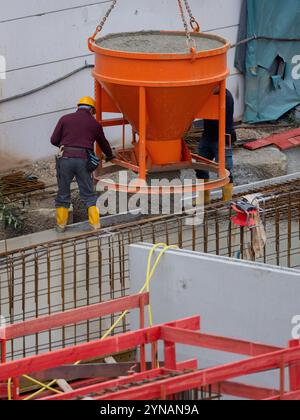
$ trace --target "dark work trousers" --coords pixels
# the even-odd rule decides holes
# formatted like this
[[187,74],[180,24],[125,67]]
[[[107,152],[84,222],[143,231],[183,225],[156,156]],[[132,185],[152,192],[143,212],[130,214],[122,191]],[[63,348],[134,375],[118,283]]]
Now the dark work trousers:
[[[199,155],[203,157],[212,161],[215,160],[217,163],[219,160],[219,146],[218,141],[214,141],[210,140],[204,137],[200,141],[198,151]],[[225,163],[227,171],[230,171],[230,182],[233,183],[233,154],[231,146],[226,146],[226,156],[225,154],[226,159]],[[210,176],[208,171],[197,170],[196,173],[198,179],[209,180]]]
[[97,199],[93,184],[92,176],[87,169],[87,160],[79,158],[67,158],[63,157],[57,160],[57,166],[58,192],[56,200],[56,207],[58,208],[62,207],[68,209],[71,204],[71,184],[74,178],[75,178],[79,188],[81,200],[86,206],[88,208],[96,205]]

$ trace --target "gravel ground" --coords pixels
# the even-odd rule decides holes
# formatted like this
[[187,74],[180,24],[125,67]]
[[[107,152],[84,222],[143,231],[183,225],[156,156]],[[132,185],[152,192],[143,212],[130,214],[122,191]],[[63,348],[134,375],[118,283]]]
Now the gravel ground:
[[[39,192],[28,195],[17,200],[15,204],[16,210],[23,220],[24,228],[18,232],[10,228],[4,231],[3,226],[0,226],[0,240],[50,229],[55,226],[55,204],[54,202],[57,189],[56,172],[55,161],[53,157],[30,164],[20,165],[14,171],[21,171],[27,174],[36,175],[40,181],[44,182],[46,187],[45,192]],[[87,216],[86,210],[80,199],[76,184],[74,183],[72,187],[72,203],[73,211],[70,220],[76,223],[85,220]],[[1,171],[0,176],[13,172],[11,171]]]

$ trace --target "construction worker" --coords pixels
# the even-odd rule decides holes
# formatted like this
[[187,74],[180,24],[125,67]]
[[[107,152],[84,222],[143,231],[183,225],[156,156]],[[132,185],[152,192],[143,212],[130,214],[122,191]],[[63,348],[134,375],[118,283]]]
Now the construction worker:
[[[230,183],[223,188],[223,201],[229,201],[232,199],[233,189],[233,161],[232,144],[236,142],[237,138],[234,126],[234,99],[230,91],[226,89],[226,169],[230,171]],[[204,130],[203,137],[200,139],[198,151],[200,156],[210,160],[215,160],[217,163],[219,159],[219,121],[213,120],[204,120]],[[203,179],[205,183],[209,181],[209,171],[196,171],[196,175],[198,179]],[[210,191],[205,191],[205,195],[204,200],[206,205],[210,203]],[[219,95],[219,89],[214,93]]]
[[77,112],[65,116],[60,119],[51,138],[52,145],[60,148],[60,152],[57,158],[57,168],[58,190],[56,201],[57,223],[57,232],[64,232],[68,222],[69,210],[71,203],[71,184],[74,178],[75,178],[79,187],[81,199],[87,207],[88,211],[89,222],[92,228],[96,230],[100,228],[100,218],[99,211],[96,205],[97,199],[93,184],[92,173],[90,166],[90,157],[95,160],[94,149],[95,142],[97,142],[102,151],[106,156],[107,162],[114,158],[112,150],[109,143],[106,138],[102,126],[94,119],[95,111],[95,100],[89,97],[84,97],[79,101]]

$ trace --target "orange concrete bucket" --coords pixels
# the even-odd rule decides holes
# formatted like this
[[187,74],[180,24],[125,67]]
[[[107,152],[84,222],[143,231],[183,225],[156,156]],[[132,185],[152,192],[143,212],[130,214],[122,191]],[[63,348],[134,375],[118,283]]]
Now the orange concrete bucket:
[[[146,179],[147,173],[158,167],[179,167],[183,163],[192,165],[192,158],[182,140],[185,132],[189,129],[196,118],[207,118],[220,120],[220,158],[219,165],[214,165],[213,170],[219,173],[218,186],[228,183],[228,174],[225,169],[225,99],[226,79],[228,75],[227,60],[228,42],[219,36],[197,33],[191,35],[196,44],[196,50],[192,54],[186,44],[186,36],[185,32],[152,31],[150,32],[141,32],[114,34],[99,38],[94,41],[90,40],[89,47],[95,54],[95,68],[93,74],[99,86],[96,90],[97,114],[102,123],[102,112],[106,111],[103,98],[99,93],[99,87],[106,97],[108,95],[119,111],[131,125],[138,136],[139,141],[130,160],[120,152],[118,162],[122,166],[135,170],[139,173],[140,179]],[[210,183],[205,187],[210,189]],[[219,94],[215,94],[218,87]]]

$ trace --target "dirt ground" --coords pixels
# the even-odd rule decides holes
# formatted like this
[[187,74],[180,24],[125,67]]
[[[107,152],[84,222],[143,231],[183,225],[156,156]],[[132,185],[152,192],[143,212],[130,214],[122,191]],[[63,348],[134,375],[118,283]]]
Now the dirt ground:
[[[55,199],[57,187],[55,161],[53,157],[37,162],[23,165],[19,165],[13,170],[1,170],[0,177],[18,171],[24,172],[24,174],[37,176],[39,180],[43,182],[46,187],[44,191],[39,191],[22,196],[14,197],[9,197],[10,201],[15,208],[16,213],[23,221],[23,228],[17,231],[11,228],[5,229],[0,224],[0,240],[6,239],[18,236],[37,232],[53,228],[55,225]],[[78,191],[75,182],[72,186],[72,200],[71,221],[75,223],[85,220],[86,216],[86,210],[80,200]]]
[[[0,225],[0,240],[17,236],[36,232],[54,227],[55,223],[55,208],[54,201],[57,188],[56,183],[56,179],[55,160],[51,158],[31,164],[25,164],[19,163],[14,171],[22,171],[26,174],[36,175],[46,186],[45,191],[41,192],[33,193],[24,197],[18,197],[14,204],[21,217],[24,221],[24,228],[17,232],[12,229],[3,230]],[[281,132],[289,129],[286,120],[279,125],[265,125],[261,128],[254,127],[252,128],[240,128],[237,130],[238,134],[238,141],[240,145],[244,142],[265,137],[271,134]],[[72,220],[74,223],[82,221],[86,219],[86,208],[81,204],[76,184],[74,182],[72,196],[72,203],[73,207]],[[201,133],[201,129],[194,129],[189,133],[188,140],[189,146],[195,151],[197,148],[197,141]],[[6,168],[9,163],[7,160],[7,165],[0,164],[0,176],[14,172],[11,170],[7,171]],[[294,154],[292,149],[289,154]]]
[[11,170],[11,161],[6,162],[6,157],[0,156],[0,169],[1,167],[0,176],[2,176],[11,173],[15,171],[21,171],[27,174],[32,174],[38,177],[40,181],[44,182],[48,186],[52,185],[56,185],[56,180],[55,159],[53,158],[46,159],[35,163],[21,162],[21,160],[19,164],[14,164],[14,168],[15,169]]

